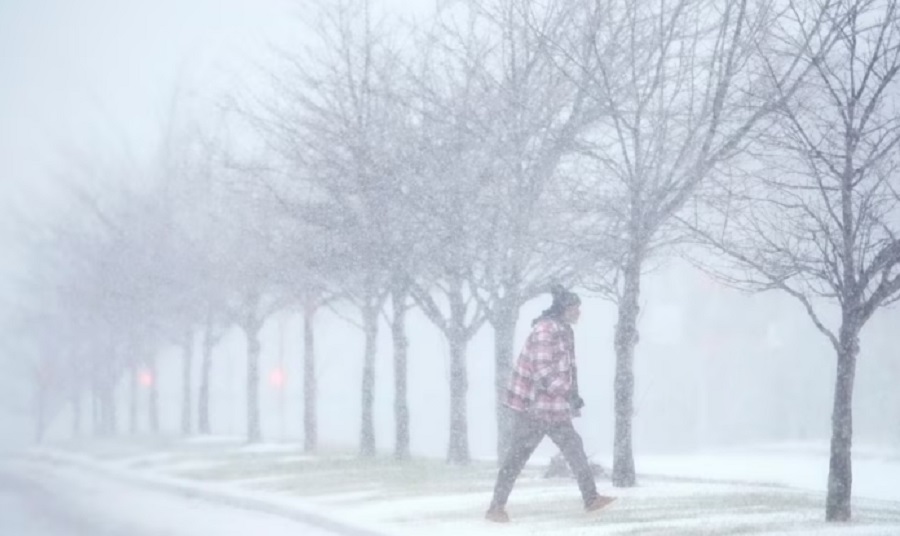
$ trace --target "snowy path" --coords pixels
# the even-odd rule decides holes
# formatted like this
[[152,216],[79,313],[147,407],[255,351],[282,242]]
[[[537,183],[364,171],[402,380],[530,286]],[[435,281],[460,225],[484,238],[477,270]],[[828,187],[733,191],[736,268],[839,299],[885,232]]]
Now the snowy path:
[[[714,451],[693,455],[663,456],[657,455],[643,456],[637,460],[640,472],[652,475],[739,482],[777,484],[793,488],[826,493],[829,461],[827,448],[813,449],[807,446],[793,450],[781,445],[777,448],[752,450]],[[900,463],[895,452],[880,455],[860,449],[853,459],[853,498],[858,499],[873,499],[900,502]]]
[[[19,474],[0,470],[0,534],[7,535],[48,536],[125,536],[126,532],[117,530],[98,519],[87,520],[77,512],[72,511],[71,505],[61,501],[59,496]],[[145,532],[131,531],[134,536],[146,536]]]
[[0,534],[38,536],[205,536],[213,534],[220,536],[243,536],[261,534],[268,536],[356,536],[351,533],[336,533],[280,517],[215,504],[202,500],[139,488],[101,477],[90,477],[80,470],[60,467],[51,470],[30,465],[0,466]]

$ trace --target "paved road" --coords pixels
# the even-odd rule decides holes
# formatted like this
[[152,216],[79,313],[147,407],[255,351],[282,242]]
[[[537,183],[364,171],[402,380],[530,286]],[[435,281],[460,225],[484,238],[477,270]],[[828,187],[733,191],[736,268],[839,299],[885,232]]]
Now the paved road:
[[[0,468],[0,534],[12,536],[126,536],[124,532],[106,524],[102,519],[90,519],[59,498],[58,494],[45,488],[36,481],[26,477],[17,471],[10,471]],[[130,532],[136,536],[144,536],[143,534]]]
[[0,536],[255,536],[262,534],[269,536],[345,536],[281,517],[214,504],[201,500],[145,489],[63,467],[52,468],[38,464],[0,464]]

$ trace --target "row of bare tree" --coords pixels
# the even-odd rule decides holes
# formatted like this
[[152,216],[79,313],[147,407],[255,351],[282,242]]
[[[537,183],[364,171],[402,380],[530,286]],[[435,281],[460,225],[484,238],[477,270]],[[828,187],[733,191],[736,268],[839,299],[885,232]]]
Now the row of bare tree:
[[[60,212],[53,226],[35,226],[34,306],[23,317],[38,380],[42,413],[89,389],[94,393],[98,431],[112,433],[116,417],[114,386],[141,366],[152,370],[158,350],[175,343],[185,348],[184,432],[191,432],[190,360],[195,331],[204,333],[197,431],[209,433],[209,379],[212,349],[227,327],[238,326],[247,337],[247,437],[259,441],[259,331],[273,312],[294,307],[305,314],[305,426],[307,450],[316,448],[315,369],[312,318],[325,303],[353,304],[365,336],[360,454],[375,454],[373,415],[376,343],[382,316],[392,329],[397,458],[409,456],[406,312],[414,305],[445,335],[451,355],[449,463],[468,462],[466,347],[486,322],[494,329],[498,402],[513,360],[515,330],[521,306],[556,280],[602,292],[617,304],[613,483],[627,487],[636,484],[631,427],[641,279],[651,262],[682,254],[735,287],[784,291],[799,300],[835,350],[837,362],[827,520],[850,519],[853,382],[860,330],[876,311],[900,297],[898,186],[900,23],[895,0],[665,0],[660,2],[499,0],[451,4],[417,26],[387,17],[363,0],[323,4],[307,31],[317,37],[306,49],[280,51],[264,91],[240,92],[231,101],[229,124],[253,135],[230,139],[222,123],[199,130],[169,128],[152,166],[93,167],[89,174],[113,177],[115,186],[93,192],[73,186],[74,209]],[[509,415],[497,403],[498,454],[509,442]]]

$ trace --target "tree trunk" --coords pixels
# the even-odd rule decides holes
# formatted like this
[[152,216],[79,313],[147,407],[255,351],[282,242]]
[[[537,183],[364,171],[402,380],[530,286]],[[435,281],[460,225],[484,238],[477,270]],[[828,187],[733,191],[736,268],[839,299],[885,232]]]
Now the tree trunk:
[[46,427],[47,388],[39,378],[34,383],[34,393],[35,443],[41,444],[44,438]]
[[247,443],[256,443],[262,439],[259,402],[260,394],[260,358],[261,346],[258,338],[259,326],[253,324],[244,327],[247,339],[247,373],[246,377],[247,385]]
[[612,480],[615,487],[633,487],[636,483],[636,479],[632,440],[633,399],[634,391],[634,351],[638,340],[637,321],[639,310],[641,267],[641,255],[637,252],[632,252],[624,268],[623,279],[623,291],[618,304],[618,318],[615,330],[616,371],[614,388],[615,394],[615,413],[614,454]]
[[73,395],[71,401],[73,408],[72,434],[73,438],[78,438],[81,436],[82,426],[82,401],[81,392],[76,388],[76,391]]
[[510,446],[512,427],[512,412],[503,404],[514,358],[514,345],[515,331],[518,318],[518,309],[507,303],[502,303],[498,308],[493,319],[495,350],[495,399],[497,426],[497,449],[498,463],[502,463]]
[[465,357],[467,343],[457,336],[450,343],[451,362],[450,379],[451,394],[450,407],[450,439],[448,451],[448,462],[452,464],[464,465],[470,463],[470,455],[468,446],[467,409],[466,401],[468,384]]
[[362,419],[360,441],[360,455],[364,457],[370,457],[375,455],[376,451],[373,414],[375,379],[375,360],[378,326],[378,308],[377,300],[370,297],[363,309],[365,337],[365,350],[363,367],[362,390]]
[[182,379],[183,383],[182,404],[181,427],[182,435],[187,436],[192,433],[192,378],[193,356],[193,333],[188,329],[183,342],[183,370]]
[[115,383],[111,380],[106,388],[108,413],[108,433],[115,436],[118,432],[118,405],[115,394]]
[[857,357],[859,350],[859,325],[853,318],[845,312],[840,333],[840,347],[837,358],[837,369],[832,419],[832,430],[826,511],[826,521],[849,521],[851,517],[852,465],[851,457],[852,437],[852,401]]
[[111,381],[106,377],[100,386],[100,399],[101,419],[100,430],[102,436],[113,436],[116,432],[117,418],[116,405],[113,386]]
[[467,343],[464,324],[466,308],[462,295],[460,283],[453,283],[454,287],[449,295],[451,312],[450,321],[450,332],[448,336],[450,348],[450,429],[448,453],[447,461],[451,464],[464,465],[470,463],[470,456],[468,442],[467,409],[467,394],[468,386],[466,360],[466,353]]
[[94,414],[94,432],[97,437],[105,437],[111,434],[113,426],[111,422],[112,411],[110,389],[106,366],[100,366],[95,370],[92,382]]
[[92,421],[92,431],[94,436],[100,436],[102,433],[102,412],[100,390],[98,375],[96,368],[93,372],[90,382],[91,415]]
[[139,368],[136,362],[133,362],[129,371],[130,375],[129,394],[129,433],[133,435],[137,434],[139,426],[138,425],[138,399],[140,386],[139,383]]
[[212,354],[215,343],[214,336],[214,327],[211,313],[207,319],[203,342],[200,384],[198,394],[198,433],[206,435],[211,434],[210,417],[210,386],[211,376]]
[[309,453],[315,452],[317,448],[317,388],[314,331],[314,316],[316,310],[314,304],[307,304],[304,313],[304,379],[304,452]]
[[405,460],[410,458],[409,412],[407,390],[408,377],[407,364],[408,339],[405,328],[407,291],[403,283],[395,283],[392,298],[393,305],[392,336],[394,351],[394,402],[395,424],[395,446],[394,457],[399,460]]
[[148,396],[148,419],[151,432],[157,435],[160,431],[159,410],[159,405],[158,382],[156,361],[156,357],[152,356],[147,360],[148,375],[150,379],[148,387],[149,391]]

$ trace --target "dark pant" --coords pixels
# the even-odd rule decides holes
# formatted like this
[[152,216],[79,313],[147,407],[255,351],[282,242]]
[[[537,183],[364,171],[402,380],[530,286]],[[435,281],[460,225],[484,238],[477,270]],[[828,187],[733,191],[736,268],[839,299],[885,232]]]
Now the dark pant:
[[493,497],[492,506],[504,507],[516,480],[530,457],[545,436],[549,436],[559,448],[576,477],[585,505],[598,496],[593,474],[584,451],[582,439],[575,430],[571,420],[556,422],[543,421],[524,415],[517,415],[513,429],[511,447],[499,471]]

